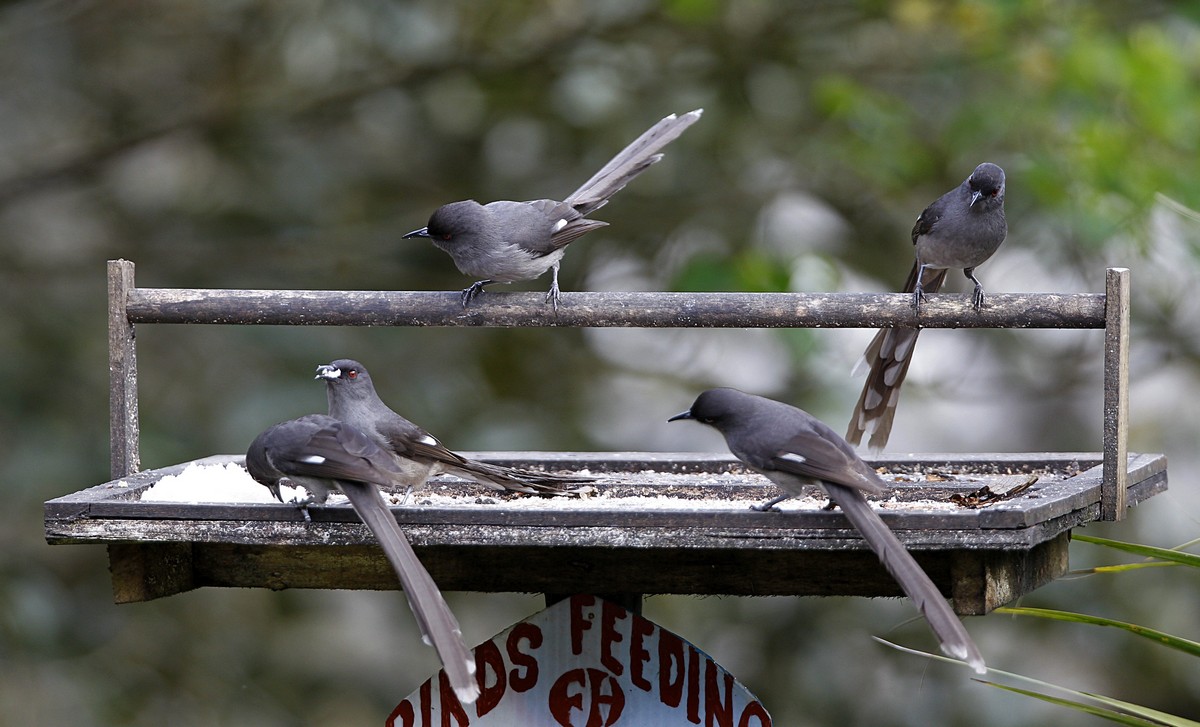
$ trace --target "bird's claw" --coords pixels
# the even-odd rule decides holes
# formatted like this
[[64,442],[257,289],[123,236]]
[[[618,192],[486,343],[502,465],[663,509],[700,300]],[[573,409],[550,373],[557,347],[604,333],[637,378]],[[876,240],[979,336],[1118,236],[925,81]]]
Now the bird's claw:
[[777,506],[776,501],[771,501],[766,503],[754,504],[749,506],[750,509],[757,512],[782,512],[782,510]]
[[973,309],[978,310],[982,307],[984,300],[984,290],[982,286],[977,284],[974,289],[971,298]]
[[926,297],[922,286],[918,283],[913,292],[913,301],[912,305],[918,314],[920,311],[921,303],[926,301]]
[[484,290],[484,286],[491,281],[477,281],[470,286],[462,290],[460,294],[461,302],[464,308],[468,307]]
[[546,295],[545,301],[551,304],[555,314],[558,310],[559,294],[560,293],[557,282],[554,282]]

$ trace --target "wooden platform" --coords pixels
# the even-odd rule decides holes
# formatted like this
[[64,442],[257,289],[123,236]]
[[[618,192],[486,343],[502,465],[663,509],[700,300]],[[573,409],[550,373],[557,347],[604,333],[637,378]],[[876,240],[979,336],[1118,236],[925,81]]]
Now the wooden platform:
[[[394,574],[349,505],[314,508],[309,523],[292,506],[225,503],[182,505],[139,501],[144,488],[185,466],[141,472],[136,327],[155,324],[350,325],[473,327],[834,327],[1103,329],[1102,451],[1092,454],[975,454],[967,456],[915,455],[872,460],[894,481],[896,502],[884,504],[881,514],[962,614],[983,614],[1065,573],[1070,529],[1095,520],[1119,520],[1137,503],[1167,487],[1166,458],[1159,454],[1128,455],[1129,270],[1109,268],[1103,293],[996,293],[977,311],[966,295],[931,294],[918,312],[907,294],[791,293],[568,293],[554,311],[539,293],[489,292],[465,310],[455,292],[164,289],[136,287],[133,262],[108,262],[111,482],[45,503],[45,534],[50,543],[101,543],[108,546],[116,601],[142,601],[205,586],[395,589]],[[602,593],[636,609],[640,593],[898,596],[897,587],[839,512],[822,511],[817,501],[779,513],[752,513],[747,506],[777,492],[764,478],[747,474],[730,456],[650,453],[487,453],[479,457],[504,464],[599,474],[593,497],[574,501],[510,499],[462,482],[437,482],[436,494],[393,510],[434,578],[447,590]],[[229,462],[237,457],[216,456],[208,462]]]
[[[776,494],[774,486],[727,455],[644,453],[468,453],[485,461],[559,471],[584,469],[597,477],[592,495],[581,498],[534,498],[501,494],[457,479],[437,479],[408,504],[392,510],[442,589],[471,591],[888,596],[900,595],[896,585],[839,512],[821,510],[818,503],[787,505],[782,513],[756,513],[747,506]],[[123,602],[145,600],[204,586],[393,589],[399,586],[382,552],[348,505],[314,507],[308,524],[292,506],[230,503],[183,504],[139,501],[140,493],[163,477],[181,471],[187,464],[137,474],[45,503],[46,536],[51,543],[103,543],[109,546],[116,600]],[[1102,455],[1096,453],[890,457],[871,460],[895,486],[881,514],[962,614],[983,614],[1065,573],[1070,528],[1101,518]],[[1130,506],[1166,489],[1166,459],[1161,455],[1132,455],[1127,462]],[[241,457],[225,455],[198,461],[206,463],[240,462]]]

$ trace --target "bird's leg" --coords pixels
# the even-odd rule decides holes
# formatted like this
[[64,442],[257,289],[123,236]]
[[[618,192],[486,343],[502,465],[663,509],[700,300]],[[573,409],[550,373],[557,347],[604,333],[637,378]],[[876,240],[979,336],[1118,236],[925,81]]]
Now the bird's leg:
[[[296,507],[301,513],[306,523],[311,523],[312,521],[308,506],[317,499],[310,493],[303,497],[295,496],[287,501],[286,504],[290,504]],[[279,497],[277,493],[277,498]]]
[[921,264],[917,272],[913,295],[913,305],[918,315],[920,311],[920,304],[925,300],[925,296],[923,288],[923,275],[927,265]]
[[544,301],[551,303],[554,311],[556,314],[558,309],[559,291],[558,277],[559,267],[559,263],[555,262],[551,267],[552,277],[552,283]]
[[406,490],[405,494],[400,503],[401,507],[406,505],[411,494],[413,490],[413,486],[410,484]]
[[485,279],[474,283],[466,289],[462,290],[460,295],[463,308],[466,308],[473,301],[484,291],[484,286],[493,282],[491,279]]
[[760,504],[752,505],[751,504],[750,509],[760,512],[780,512],[780,509],[776,505],[781,502],[790,498],[791,494],[784,494]]
[[982,285],[973,274],[974,267],[964,269],[965,276],[973,282],[975,286],[972,295],[972,305],[977,310],[981,308],[984,300],[984,289]]

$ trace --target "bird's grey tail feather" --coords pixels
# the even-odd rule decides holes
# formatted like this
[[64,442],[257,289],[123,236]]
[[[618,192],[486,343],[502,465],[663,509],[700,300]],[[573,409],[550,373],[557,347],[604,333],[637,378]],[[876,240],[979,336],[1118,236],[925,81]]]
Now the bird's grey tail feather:
[[675,113],[662,119],[620,152],[592,177],[564,200],[570,204],[583,215],[589,214],[602,206],[629,182],[662,157],[660,150],[683,133],[687,128],[701,117],[702,108],[677,117]]
[[[869,443],[870,449],[879,450],[886,446],[892,428],[901,386],[906,376],[920,329],[885,328],[878,331],[866,349],[855,371],[869,366],[869,372],[858,401],[852,413],[845,438],[852,445],[860,444],[865,433],[871,431]],[[927,269],[923,281],[923,290],[927,293],[937,292],[943,284],[947,273],[947,269]],[[915,262],[902,292],[912,293],[915,289],[918,266]]]
[[343,482],[340,487],[359,516],[376,537],[396,572],[426,642],[431,644],[438,654],[450,683],[461,702],[470,704],[479,696],[479,687],[474,676],[476,670],[474,658],[463,641],[460,628],[436,584],[420,562],[403,532],[399,527],[376,487],[359,483]]
[[569,494],[583,483],[595,481],[589,477],[562,475],[511,468],[473,460],[466,460],[461,466],[443,465],[452,474],[463,477],[495,489],[506,489],[524,493],[555,496]]
[[951,657],[966,661],[977,673],[984,673],[986,668],[980,652],[963,625],[931,580],[895,535],[872,509],[863,495],[857,491],[841,485],[825,482],[824,486],[830,496],[879,557],[884,566],[914,603],[929,624],[945,653]]

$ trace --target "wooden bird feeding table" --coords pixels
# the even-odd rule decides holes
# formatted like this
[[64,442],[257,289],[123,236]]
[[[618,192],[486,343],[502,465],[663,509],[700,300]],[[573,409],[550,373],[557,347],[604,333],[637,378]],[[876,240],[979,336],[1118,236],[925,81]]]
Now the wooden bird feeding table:
[[[309,523],[291,506],[279,504],[150,502],[139,499],[146,488],[192,463],[140,471],[135,326],[150,324],[335,325],[495,327],[811,327],[1048,328],[1104,329],[1104,426],[1101,452],[949,455],[890,455],[866,459],[894,484],[881,514],[961,614],[983,614],[1065,573],[1071,528],[1094,521],[1121,519],[1128,508],[1167,488],[1165,456],[1127,453],[1129,271],[1110,268],[1104,294],[992,294],[983,310],[972,309],[966,296],[930,295],[917,320],[909,294],[568,293],[555,314],[538,293],[488,293],[464,310],[456,293],[136,288],[130,261],[109,262],[112,481],[45,502],[45,532],[50,543],[101,543],[107,545],[117,602],[148,600],[204,586],[395,589],[399,586],[379,547],[348,505],[313,506]],[[587,497],[538,499],[497,494],[449,477],[431,482],[435,494],[391,509],[440,587],[450,590],[626,594],[625,602],[644,593],[764,595],[901,595],[894,582],[840,512],[793,506],[781,514],[752,512],[747,505],[767,499],[776,489],[726,454],[627,452],[491,452],[466,455],[501,464],[568,472],[585,471],[596,478]],[[199,464],[241,463],[240,455],[215,455]]]

